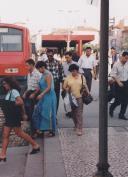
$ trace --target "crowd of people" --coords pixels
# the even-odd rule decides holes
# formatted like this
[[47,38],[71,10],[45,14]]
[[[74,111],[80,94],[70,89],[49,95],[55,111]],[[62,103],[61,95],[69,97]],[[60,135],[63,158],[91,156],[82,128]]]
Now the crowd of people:
[[[97,80],[99,73],[99,58],[97,50],[92,51],[91,47],[87,47],[81,57],[74,57],[74,55],[71,51],[65,52],[65,60],[66,61],[62,62],[54,57],[54,50],[48,49],[46,53],[42,53],[36,62],[32,59],[26,60],[26,67],[28,71],[27,80],[27,87],[22,96],[20,94],[19,86],[14,78],[10,77],[4,78],[1,84],[3,87],[6,94],[5,99],[6,104],[3,104],[3,111],[5,115],[5,122],[4,126],[3,137],[2,150],[0,154],[0,161],[6,161],[6,153],[9,140],[9,136],[12,129],[14,129],[15,133],[26,140],[32,145],[32,149],[31,154],[34,154],[40,151],[39,145],[35,142],[34,138],[42,135],[46,131],[48,136],[55,136],[56,132],[57,118],[57,113],[59,105],[60,96],[60,92],[62,89],[62,94],[63,100],[67,94],[69,96],[69,100],[71,108],[70,112],[66,112],[66,116],[72,117],[74,124],[74,130],[78,136],[82,136],[83,118],[83,102],[81,89],[84,85],[87,95],[90,95],[92,82],[92,78]],[[121,105],[121,109],[119,114],[119,118],[126,120],[125,114],[128,102],[128,52],[123,52],[121,57],[117,56],[116,51],[113,47],[111,50],[111,63],[109,63],[111,67],[109,74],[109,83],[110,89],[108,92],[108,101],[114,100],[110,106],[109,113],[111,117],[113,117],[116,106]],[[29,120],[31,127],[31,136],[22,131],[21,126],[21,119]],[[75,100],[74,105],[70,103]]]

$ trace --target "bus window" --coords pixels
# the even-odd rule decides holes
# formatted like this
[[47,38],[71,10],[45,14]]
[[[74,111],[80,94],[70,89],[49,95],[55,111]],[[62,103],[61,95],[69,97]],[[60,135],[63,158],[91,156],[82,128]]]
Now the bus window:
[[1,51],[5,52],[6,51],[22,51],[22,36],[20,35],[7,35],[9,34],[5,35],[6,34],[2,35],[1,36],[1,49],[0,47]]
[[19,52],[23,50],[23,46],[22,48],[23,44],[21,43],[23,43],[22,39],[23,35],[23,31],[18,29],[12,28],[2,28],[1,26],[0,31],[0,51],[3,52]]

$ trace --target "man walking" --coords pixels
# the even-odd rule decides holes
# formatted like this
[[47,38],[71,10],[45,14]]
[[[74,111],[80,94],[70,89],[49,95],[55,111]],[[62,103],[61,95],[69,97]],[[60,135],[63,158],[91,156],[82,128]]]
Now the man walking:
[[115,99],[114,103],[111,104],[109,111],[110,116],[113,117],[113,113],[115,108],[119,105],[121,104],[121,107],[119,115],[119,119],[127,120],[126,116],[125,118],[125,113],[127,108],[128,102],[128,52],[123,52],[121,57],[119,61],[114,64],[112,71],[110,75],[112,76],[116,83],[115,86]]
[[57,99],[57,111],[59,106],[60,90],[60,83],[62,82],[64,74],[63,67],[61,63],[59,61],[55,60],[53,56],[54,56],[54,54],[53,50],[49,49],[48,48],[47,53],[48,60],[46,61],[47,69],[52,73],[54,81],[54,86]]
[[70,74],[69,67],[71,64],[75,64],[78,65],[78,63],[72,60],[72,52],[69,51],[65,53],[65,58],[66,60],[63,64],[64,73],[64,77],[67,77],[68,74]]
[[26,67],[28,71],[27,82],[27,88],[23,95],[24,100],[25,104],[25,107],[28,118],[29,119],[31,124],[31,129],[33,135],[34,131],[32,119],[33,109],[34,111],[35,100],[37,93],[38,84],[41,77],[41,74],[37,71],[35,67],[35,63],[33,59],[29,59],[27,60],[26,61]]
[[79,60],[78,63],[81,69],[83,69],[83,72],[85,73],[83,73],[86,79],[87,84],[89,91],[91,91],[92,77],[92,72],[94,76],[95,79],[96,77],[96,63],[95,58],[92,54],[91,56],[91,51],[92,51],[91,47],[87,47],[85,50],[85,55],[82,55]]

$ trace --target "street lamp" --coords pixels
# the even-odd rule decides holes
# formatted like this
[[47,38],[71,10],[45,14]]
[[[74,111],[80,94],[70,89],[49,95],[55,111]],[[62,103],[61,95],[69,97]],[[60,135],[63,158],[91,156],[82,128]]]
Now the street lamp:
[[108,106],[107,97],[108,79],[108,37],[109,19],[109,0],[101,0],[101,15],[100,34],[100,65],[99,84],[100,82],[99,89],[99,161],[97,165],[97,171],[94,175],[93,177],[113,177],[111,173],[108,171],[109,167],[108,160],[108,112],[107,114]]

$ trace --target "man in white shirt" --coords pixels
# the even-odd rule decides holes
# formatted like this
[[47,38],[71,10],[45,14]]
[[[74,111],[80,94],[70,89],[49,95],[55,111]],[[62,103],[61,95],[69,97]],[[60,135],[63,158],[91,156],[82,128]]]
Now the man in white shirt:
[[96,60],[94,56],[92,54],[91,56],[91,51],[92,51],[91,47],[87,47],[85,50],[85,54],[81,56],[78,62],[79,65],[82,70],[83,68],[83,72],[85,73],[83,73],[86,79],[87,84],[89,91],[91,90],[92,76],[92,72],[94,76],[94,80],[96,77]]
[[119,115],[119,119],[127,120],[126,116],[125,118],[125,113],[127,108],[128,102],[128,52],[123,52],[121,57],[119,61],[115,63],[110,74],[110,76],[114,79],[116,83],[115,88],[115,99],[114,103],[111,104],[109,111],[110,116],[113,117],[113,113],[116,107],[121,104],[121,109]]
[[26,114],[27,114],[29,121],[30,119],[31,125],[31,129],[32,133],[34,133],[32,120],[32,116],[34,108],[35,102],[36,102],[37,90],[40,78],[41,78],[41,74],[37,71],[35,67],[35,63],[33,59],[30,59],[26,60],[26,67],[28,71],[27,82],[27,88],[23,95],[23,97],[25,105]]
[[71,64],[75,64],[78,65],[78,63],[72,60],[72,53],[73,52],[69,51],[65,53],[65,58],[66,60],[63,64],[64,73],[64,77],[68,77],[66,76],[70,74],[69,67]]

